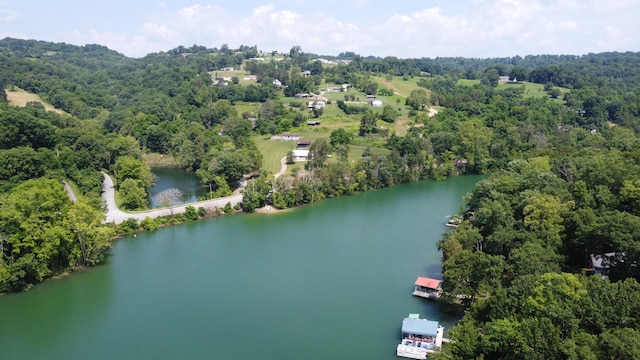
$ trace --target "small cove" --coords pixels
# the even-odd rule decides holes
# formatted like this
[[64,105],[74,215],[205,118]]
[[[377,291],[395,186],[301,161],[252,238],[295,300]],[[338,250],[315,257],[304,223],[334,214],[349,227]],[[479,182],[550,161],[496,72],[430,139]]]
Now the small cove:
[[151,209],[164,206],[158,198],[158,195],[163,191],[174,188],[179,190],[182,194],[182,199],[177,203],[182,204],[196,202],[200,196],[205,196],[208,192],[208,187],[200,184],[197,176],[192,172],[188,172],[178,168],[170,167],[155,167],[151,169],[155,179],[155,182],[149,192],[149,205]]

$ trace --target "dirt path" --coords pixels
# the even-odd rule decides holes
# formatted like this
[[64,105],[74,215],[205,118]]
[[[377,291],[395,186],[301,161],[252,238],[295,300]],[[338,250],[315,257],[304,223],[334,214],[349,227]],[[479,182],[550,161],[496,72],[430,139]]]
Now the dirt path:
[[284,174],[286,171],[287,170],[286,157],[282,157],[280,161],[281,165],[281,168],[279,172],[275,174],[274,175],[275,178],[277,178]]
[[386,86],[391,89],[394,93],[400,96],[407,97],[407,95],[402,94],[399,89],[395,87],[392,83],[382,78],[377,78],[377,80],[379,80],[381,82]]
[[103,197],[107,206],[107,218],[105,223],[112,223],[119,224],[130,218],[136,219],[138,221],[144,220],[146,217],[153,218],[164,216],[168,216],[172,214],[180,214],[185,212],[188,206],[192,206],[196,208],[203,207],[206,209],[223,208],[228,202],[233,206],[242,202],[243,194],[237,194],[225,197],[175,206],[171,208],[165,208],[133,213],[124,212],[119,209],[115,202],[115,191],[113,181],[109,175],[103,172],[104,179],[103,188]]

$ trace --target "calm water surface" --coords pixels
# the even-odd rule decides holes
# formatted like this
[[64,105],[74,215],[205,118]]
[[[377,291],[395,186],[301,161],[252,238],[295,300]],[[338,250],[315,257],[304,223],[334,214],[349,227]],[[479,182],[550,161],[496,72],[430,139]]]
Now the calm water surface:
[[47,282],[26,293],[0,296],[0,359],[394,359],[402,320],[408,313],[419,313],[450,328],[461,315],[441,304],[410,296],[416,276],[440,277],[440,257],[435,244],[445,230],[446,215],[457,212],[462,203],[461,197],[473,187],[480,177],[458,177],[442,182],[424,182],[327,201],[283,213],[268,215],[235,215],[167,228],[117,241],[106,264],[82,273]]
[[187,172],[178,168],[168,167],[157,167],[152,169],[152,173],[156,176],[156,181],[154,185],[149,191],[149,202],[150,208],[154,208],[162,206],[161,201],[157,198],[158,194],[165,190],[172,188],[177,188],[182,192],[183,198],[177,203],[189,203],[198,201],[198,197],[207,195],[208,187],[202,186],[199,182],[198,177],[192,172]]

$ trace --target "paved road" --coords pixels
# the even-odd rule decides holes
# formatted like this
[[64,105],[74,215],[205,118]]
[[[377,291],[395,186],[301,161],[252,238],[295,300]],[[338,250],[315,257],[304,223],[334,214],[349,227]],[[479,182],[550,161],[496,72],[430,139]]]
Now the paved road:
[[[103,197],[107,206],[107,218],[105,223],[112,223],[119,224],[130,218],[140,221],[147,217],[154,218],[171,215],[171,209],[167,208],[158,209],[133,213],[129,213],[122,211],[116,206],[115,199],[115,191],[113,182],[110,176],[103,172],[104,179],[103,188]],[[187,206],[192,206],[196,208],[203,207],[206,209],[221,208],[229,203],[233,206],[242,202],[242,194],[236,194],[231,196],[176,206],[173,207],[173,214],[185,213]]]
[[76,202],[78,201],[77,197],[73,191],[73,190],[66,181],[63,181],[63,183],[64,187],[67,192],[69,197],[72,202]]

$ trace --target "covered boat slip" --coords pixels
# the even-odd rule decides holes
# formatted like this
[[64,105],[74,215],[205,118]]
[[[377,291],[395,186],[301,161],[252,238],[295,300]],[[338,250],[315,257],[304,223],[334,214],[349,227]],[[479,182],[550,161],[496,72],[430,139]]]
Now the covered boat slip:
[[415,283],[415,287],[412,295],[421,297],[429,299],[439,299],[443,290],[441,288],[442,280],[435,279],[423,277],[418,277]]
[[418,359],[426,359],[428,354],[440,350],[443,340],[443,335],[444,327],[440,326],[438,322],[425,319],[420,319],[418,314],[411,314],[403,320],[402,329],[402,341],[397,347],[397,356]]

